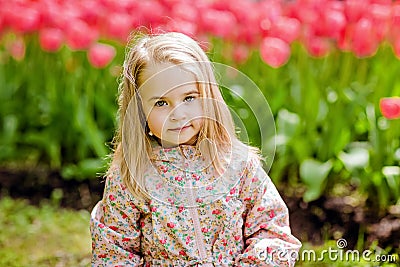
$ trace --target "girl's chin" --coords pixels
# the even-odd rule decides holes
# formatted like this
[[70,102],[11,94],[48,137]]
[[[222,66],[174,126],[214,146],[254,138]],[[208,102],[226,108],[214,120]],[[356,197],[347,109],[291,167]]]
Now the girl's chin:
[[177,140],[171,141],[167,140],[163,140],[159,139],[158,142],[161,146],[165,148],[169,148],[176,147],[180,145],[196,145],[197,141],[197,135],[189,139]]

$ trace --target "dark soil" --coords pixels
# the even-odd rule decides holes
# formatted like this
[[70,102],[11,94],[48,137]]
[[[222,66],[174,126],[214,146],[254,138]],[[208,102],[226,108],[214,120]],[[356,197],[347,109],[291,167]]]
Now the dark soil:
[[[334,239],[345,238],[348,243],[347,248],[353,249],[360,237],[364,236],[364,246],[367,247],[376,240],[382,248],[390,247],[399,252],[400,246],[400,213],[399,206],[395,206],[390,213],[379,215],[365,207],[351,206],[343,198],[337,197],[327,198],[323,197],[314,202],[306,203],[299,197],[288,196],[282,195],[288,206],[290,213],[290,221],[293,234],[304,242],[310,242],[314,244],[322,244],[325,239]],[[31,204],[37,205],[45,201],[50,201],[55,198],[59,198],[59,203],[61,207],[76,209],[85,209],[90,211],[102,197],[104,186],[104,179],[100,176],[94,179],[81,181],[63,179],[58,172],[49,171],[44,168],[36,168],[24,170],[17,168],[2,167],[0,171],[0,198],[6,196],[28,199]]]
[[[104,179],[100,177],[93,179],[81,181],[73,180],[64,180],[58,172],[54,171],[49,171],[44,168],[37,168],[24,170],[8,168],[0,168],[0,198],[7,195],[13,198],[20,198],[27,199],[32,205],[38,205],[45,201],[60,197],[59,203],[61,207],[76,209],[85,209],[90,211],[101,198],[103,193],[104,185]],[[55,192],[62,192],[62,196],[55,196]]]

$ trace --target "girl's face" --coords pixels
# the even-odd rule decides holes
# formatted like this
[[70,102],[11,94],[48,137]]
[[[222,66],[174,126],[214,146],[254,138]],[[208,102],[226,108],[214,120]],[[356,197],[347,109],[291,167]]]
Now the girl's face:
[[191,73],[184,70],[178,66],[170,63],[162,63],[158,64],[150,64],[143,72],[141,76],[141,85],[139,93],[141,97],[144,111],[150,131],[159,139],[163,147],[171,147],[183,144],[195,144],[199,133],[203,124],[203,113],[199,90],[196,81],[195,76]]

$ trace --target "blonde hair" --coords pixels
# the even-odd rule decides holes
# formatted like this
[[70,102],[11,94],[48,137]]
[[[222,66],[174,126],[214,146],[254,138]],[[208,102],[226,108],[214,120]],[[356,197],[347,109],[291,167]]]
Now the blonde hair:
[[[144,190],[144,173],[151,163],[150,156],[152,152],[151,138],[147,135],[148,129],[138,90],[142,83],[141,75],[149,63],[170,63],[185,67],[185,64],[193,64],[194,68],[187,70],[193,73],[198,81],[200,96],[204,99],[211,99],[216,101],[203,101],[203,107],[205,115],[212,118],[205,120],[197,140],[197,144],[202,144],[201,153],[208,155],[212,158],[212,165],[218,172],[222,172],[224,168],[224,162],[220,152],[227,152],[233,147],[237,149],[248,149],[258,154],[256,149],[245,145],[237,138],[232,117],[217,84],[211,62],[197,42],[182,33],[171,32],[154,35],[135,34],[127,48],[119,90],[118,130],[114,140],[115,148],[113,162],[119,166],[121,175],[124,183],[134,197],[145,198],[147,194]],[[209,142],[201,142],[205,140]]]

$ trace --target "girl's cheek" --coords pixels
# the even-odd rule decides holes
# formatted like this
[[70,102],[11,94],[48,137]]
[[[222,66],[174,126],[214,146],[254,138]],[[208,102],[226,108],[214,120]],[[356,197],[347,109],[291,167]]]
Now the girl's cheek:
[[191,107],[190,111],[191,111],[193,117],[203,117],[204,115],[203,109],[200,103],[196,105],[192,107]]
[[203,127],[204,123],[204,118],[200,117],[202,118],[196,119],[194,120],[194,124],[195,123],[197,128],[201,129]]

